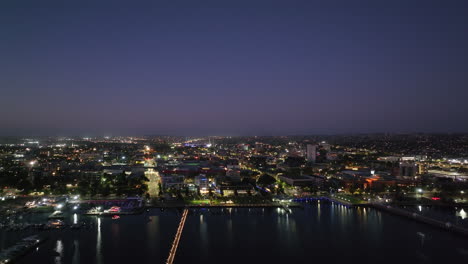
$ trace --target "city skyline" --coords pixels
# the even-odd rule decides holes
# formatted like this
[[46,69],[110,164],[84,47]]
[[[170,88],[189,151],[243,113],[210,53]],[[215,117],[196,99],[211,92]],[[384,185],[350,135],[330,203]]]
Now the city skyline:
[[468,88],[468,0],[403,0],[287,0],[58,1],[0,1],[0,264],[21,263],[177,263],[368,263],[468,263],[468,127]]
[[0,65],[4,74],[0,81],[2,92],[0,99],[0,135],[54,135],[111,134],[134,135],[157,134],[182,135],[269,135],[426,132],[468,132],[468,125],[463,121],[468,111],[468,106],[464,101],[468,94],[466,74],[468,70],[466,1],[440,3],[436,1],[395,1],[384,3],[363,1],[353,4],[342,1],[323,3],[307,1],[292,1],[286,5],[280,1],[223,3],[207,2],[196,4],[182,1],[179,5],[166,3],[134,6],[95,4],[89,6],[68,3],[53,7],[32,3],[26,7],[18,2],[0,4],[0,31],[4,37],[0,45]]

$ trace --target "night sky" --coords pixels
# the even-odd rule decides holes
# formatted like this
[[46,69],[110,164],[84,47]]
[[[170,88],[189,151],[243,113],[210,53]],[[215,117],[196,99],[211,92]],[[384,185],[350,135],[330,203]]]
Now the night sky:
[[468,1],[290,1],[191,1],[153,1],[152,5],[127,1],[123,4],[112,1],[97,5],[78,1],[74,4],[48,4],[44,1],[0,1],[0,135],[83,135],[87,134],[142,135],[147,134],[200,135],[274,135],[388,132],[468,132]]

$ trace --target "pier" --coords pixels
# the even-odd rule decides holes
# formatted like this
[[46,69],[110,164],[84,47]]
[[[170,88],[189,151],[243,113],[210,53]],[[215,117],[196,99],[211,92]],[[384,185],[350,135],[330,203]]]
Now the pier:
[[338,197],[332,196],[314,196],[316,197],[311,197],[295,198],[294,201],[297,202],[301,202],[313,200],[326,200],[335,203],[343,205],[348,207],[359,206],[365,206],[369,204],[365,203],[352,203],[354,202],[344,200]]
[[370,205],[377,209],[391,213],[397,215],[406,217],[414,220],[420,222],[437,227],[441,228],[445,230],[454,232],[455,233],[463,235],[468,236],[468,229],[452,224],[454,223],[446,222],[442,221],[431,218],[412,212],[402,209],[393,207],[389,205],[374,203]]
[[[160,204],[148,206],[145,207],[148,208],[162,208],[166,209],[173,208],[280,208],[284,207],[284,204],[280,203],[276,203],[254,204],[181,204],[183,203],[177,204],[166,203],[164,204]],[[299,203],[290,203],[287,207],[294,208],[303,208],[303,205]]]
[[172,244],[171,250],[170,250],[168,258],[166,262],[167,264],[171,264],[175,261],[174,260],[179,243],[183,230],[188,213],[188,209],[185,209],[182,214],[182,215],[174,240]]

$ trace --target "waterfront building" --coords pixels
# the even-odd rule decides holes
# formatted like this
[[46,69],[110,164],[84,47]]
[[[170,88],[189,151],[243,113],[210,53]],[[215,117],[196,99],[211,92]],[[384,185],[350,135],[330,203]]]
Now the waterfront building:
[[205,193],[207,193],[209,190],[209,182],[206,176],[207,175],[201,174],[197,176],[195,176],[194,181],[194,183],[199,189],[202,194]]
[[172,188],[181,189],[184,185],[185,184],[184,182],[185,176],[183,175],[161,175],[161,179],[162,187],[165,188]]
[[317,185],[321,186],[324,182],[327,179],[323,176],[319,175],[302,175],[298,176],[294,175],[280,175],[278,178],[282,181],[292,186],[302,186]]

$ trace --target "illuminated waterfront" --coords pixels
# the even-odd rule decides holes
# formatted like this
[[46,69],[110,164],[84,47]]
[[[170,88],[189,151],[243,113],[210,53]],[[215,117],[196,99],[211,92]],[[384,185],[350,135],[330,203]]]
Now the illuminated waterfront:
[[[348,261],[391,263],[402,259],[416,263],[431,263],[448,258],[461,261],[468,260],[468,249],[465,238],[448,232],[372,209],[360,208],[349,208],[323,201],[315,201],[306,205],[304,209],[293,209],[293,214],[288,214],[282,209],[271,208],[205,209],[192,209],[188,215],[174,262],[179,263],[199,262],[210,263],[228,262],[261,263],[267,260],[274,263],[306,262],[313,259],[327,259],[333,262]],[[71,216],[65,221],[71,223],[76,220],[95,223],[90,229],[73,230],[69,229],[42,232],[50,238],[36,251],[21,259],[20,263],[95,263],[133,262],[138,263],[165,263],[179,223],[182,211],[153,209],[147,214],[132,216],[124,216],[117,220],[113,220],[109,217]],[[0,247],[4,247],[10,242],[23,234],[3,231]]]

